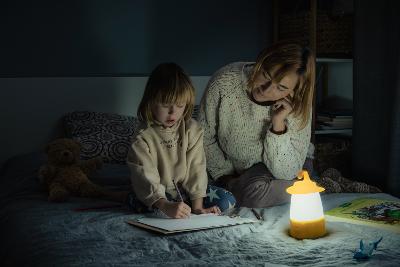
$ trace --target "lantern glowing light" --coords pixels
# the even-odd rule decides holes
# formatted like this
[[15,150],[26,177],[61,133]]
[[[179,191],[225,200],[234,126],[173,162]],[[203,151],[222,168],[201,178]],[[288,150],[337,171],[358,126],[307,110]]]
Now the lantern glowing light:
[[290,187],[288,187],[286,191],[291,194],[290,215],[290,235],[295,238],[300,239],[316,239],[326,234],[325,225],[325,220],[320,195],[319,193],[325,190],[324,188],[317,186],[315,182],[311,181],[307,171],[301,171],[298,176],[299,179],[304,178],[301,180],[297,181]]

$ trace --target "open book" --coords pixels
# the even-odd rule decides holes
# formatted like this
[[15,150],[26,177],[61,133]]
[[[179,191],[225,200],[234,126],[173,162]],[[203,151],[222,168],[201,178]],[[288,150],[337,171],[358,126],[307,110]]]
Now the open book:
[[130,224],[139,227],[165,234],[177,233],[182,232],[193,231],[216,228],[258,222],[257,220],[249,218],[231,217],[223,215],[207,214],[203,214],[199,215],[191,214],[190,218],[186,219],[168,219],[164,218],[144,217],[140,218],[136,220],[130,220],[126,222]]
[[342,204],[335,208],[325,212],[325,215],[328,221],[342,221],[357,224],[362,224],[389,230],[400,233],[400,201],[385,200],[369,198],[359,198]]

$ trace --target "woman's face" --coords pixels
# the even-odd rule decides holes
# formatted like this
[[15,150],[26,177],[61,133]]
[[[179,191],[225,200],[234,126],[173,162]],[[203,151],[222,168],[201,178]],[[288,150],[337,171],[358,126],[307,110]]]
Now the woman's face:
[[282,79],[279,83],[274,82],[271,77],[273,77],[276,69],[271,71],[271,73],[264,71],[257,75],[255,82],[255,86],[252,90],[252,95],[254,99],[258,102],[275,101],[286,97],[289,95],[293,96],[295,87],[299,79],[298,75],[294,72],[290,72],[285,76]]

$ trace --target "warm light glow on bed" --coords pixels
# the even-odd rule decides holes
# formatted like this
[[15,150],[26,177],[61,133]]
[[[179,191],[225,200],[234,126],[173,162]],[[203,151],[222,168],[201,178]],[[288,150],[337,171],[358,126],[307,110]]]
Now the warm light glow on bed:
[[293,186],[287,188],[287,192],[292,195],[291,197],[290,212],[290,235],[295,238],[300,239],[312,238],[317,238],[325,235],[325,220],[320,196],[319,192],[326,190],[324,188],[317,186],[315,182],[311,181],[307,171],[301,171],[298,176],[299,179],[304,178],[301,180],[295,182]]

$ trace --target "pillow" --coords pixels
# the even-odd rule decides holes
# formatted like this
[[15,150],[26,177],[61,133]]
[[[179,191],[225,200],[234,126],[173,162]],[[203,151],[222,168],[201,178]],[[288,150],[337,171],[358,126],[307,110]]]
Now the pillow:
[[[115,114],[98,112],[82,111],[74,111],[63,116],[63,125],[66,136],[67,137],[77,141],[82,145],[81,154],[82,159],[88,159],[99,156],[107,163],[125,164],[128,151],[131,144],[131,138],[139,128],[140,122],[137,117]],[[196,104],[192,117],[197,119],[199,108]]]
[[131,143],[130,139],[138,128],[140,122],[136,117],[123,115],[97,112],[83,111],[74,111],[63,116],[63,126],[67,137],[77,141],[82,145],[81,154],[81,159],[87,159],[99,156],[107,163],[125,164],[128,151]]

